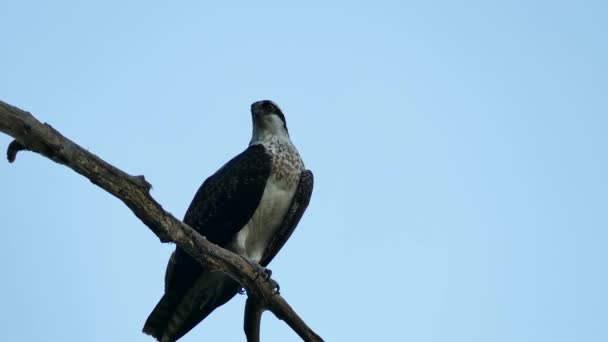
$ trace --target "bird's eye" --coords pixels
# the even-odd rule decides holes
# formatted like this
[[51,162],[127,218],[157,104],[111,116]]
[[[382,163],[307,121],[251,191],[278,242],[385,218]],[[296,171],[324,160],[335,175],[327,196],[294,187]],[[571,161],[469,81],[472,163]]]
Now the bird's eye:
[[268,112],[273,112],[275,109],[273,104],[271,103],[273,102],[265,102],[264,105],[264,110]]

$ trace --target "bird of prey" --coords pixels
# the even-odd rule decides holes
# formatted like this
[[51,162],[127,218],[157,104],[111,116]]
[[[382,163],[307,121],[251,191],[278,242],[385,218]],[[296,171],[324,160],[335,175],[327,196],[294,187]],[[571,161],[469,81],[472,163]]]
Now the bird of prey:
[[[253,134],[248,148],[228,162],[204,182],[195,195],[186,213],[183,221],[211,242],[223,247],[264,268],[275,256],[293,232],[308,205],[313,187],[313,173],[305,169],[302,159],[290,139],[284,115],[276,104],[268,100],[252,103]],[[241,285],[225,273],[208,271],[177,246],[168,263],[165,276],[165,292],[145,323],[143,331],[162,342],[172,342],[178,340],[218,307],[224,304],[238,292]]]

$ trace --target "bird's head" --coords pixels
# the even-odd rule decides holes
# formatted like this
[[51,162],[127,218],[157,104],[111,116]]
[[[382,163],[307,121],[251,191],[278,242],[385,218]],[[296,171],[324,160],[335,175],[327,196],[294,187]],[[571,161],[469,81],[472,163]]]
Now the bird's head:
[[273,102],[269,100],[255,101],[251,106],[251,110],[253,122],[253,140],[262,139],[268,136],[284,136],[288,137],[288,132],[285,117],[280,108]]

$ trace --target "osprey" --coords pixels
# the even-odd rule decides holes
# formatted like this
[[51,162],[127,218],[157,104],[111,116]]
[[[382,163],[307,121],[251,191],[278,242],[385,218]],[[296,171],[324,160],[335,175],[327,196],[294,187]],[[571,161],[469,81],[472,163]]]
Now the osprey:
[[[313,173],[306,170],[297,150],[290,140],[284,115],[276,104],[266,99],[252,104],[253,133],[248,148],[228,162],[204,182],[195,195],[186,213],[183,221],[211,242],[223,247],[264,268],[276,255],[294,230],[308,205],[313,187]],[[177,246],[168,263],[165,276],[165,293],[148,318],[143,329],[144,333],[151,335],[161,342],[172,342],[180,338],[218,307],[224,304],[238,292],[241,285],[225,273],[208,271]]]

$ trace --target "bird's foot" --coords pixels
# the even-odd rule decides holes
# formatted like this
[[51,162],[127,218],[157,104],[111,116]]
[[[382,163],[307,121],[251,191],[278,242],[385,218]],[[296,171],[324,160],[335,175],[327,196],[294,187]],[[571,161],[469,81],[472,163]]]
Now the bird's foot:
[[255,274],[254,280],[256,280],[261,277],[263,281],[269,283],[271,286],[273,290],[273,294],[279,294],[280,288],[279,284],[275,280],[271,278],[272,274],[271,270],[265,267],[261,266],[257,264],[253,264],[256,269],[255,271],[256,275]]
[[252,261],[245,257],[240,256],[251,265],[254,270],[254,276],[253,280],[256,280],[261,277],[263,281],[269,283],[273,289],[274,294],[279,294],[280,288],[279,284],[275,280],[271,278],[272,274],[271,270],[256,263]]
[[269,269],[256,264],[253,264],[254,268],[256,268],[255,272],[256,274],[254,278],[255,281],[258,278],[262,278],[262,280],[266,281],[270,280],[272,275],[272,271]]

